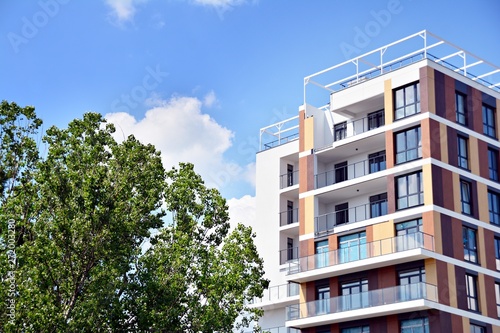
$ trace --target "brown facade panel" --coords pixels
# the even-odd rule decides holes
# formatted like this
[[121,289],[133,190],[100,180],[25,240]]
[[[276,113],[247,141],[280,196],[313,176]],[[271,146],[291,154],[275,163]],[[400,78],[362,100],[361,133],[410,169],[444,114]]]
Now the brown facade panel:
[[340,290],[339,286],[338,277],[332,277],[329,279],[330,291],[330,297],[336,297],[340,295],[339,288]]
[[459,219],[452,218],[451,221],[452,229],[453,245],[453,257],[458,260],[464,260],[464,256],[463,235],[463,228],[462,221],[458,220]]
[[387,176],[387,198],[394,198],[394,200],[388,200],[387,205],[388,214],[391,214],[396,212],[396,202],[395,197],[396,199],[395,186],[395,179],[394,174],[391,174]]
[[[449,285],[448,274],[447,263],[442,261],[436,260],[436,273],[438,277],[437,284],[437,286],[439,291],[449,290]],[[450,305],[450,292],[439,292],[438,296],[439,302],[439,303],[447,305]]]
[[442,73],[438,71],[434,71],[435,83],[435,96],[436,110],[436,114],[441,117],[446,118],[445,92],[445,75]]
[[438,160],[441,160],[441,144],[442,140],[440,132],[440,123],[434,120],[430,119],[430,156]]
[[449,194],[454,193],[453,175],[451,171],[445,169],[441,169],[441,174],[442,188],[438,189],[435,190],[440,191],[444,192],[445,190],[447,194],[448,195],[444,195],[443,202],[443,207],[452,211],[454,211],[454,196]]
[[467,295],[466,290],[465,275],[466,271],[465,268],[459,266],[455,266],[456,291],[457,297],[457,307],[460,309],[464,310],[468,310]]
[[446,195],[444,189],[447,187],[443,187],[443,176],[442,178],[443,169],[433,164],[431,167],[432,173],[432,177],[433,185],[432,189],[433,195],[433,204],[439,206],[444,207],[444,202]]
[[449,76],[445,75],[444,79],[445,99],[445,109],[446,107],[445,117],[448,121],[455,122],[456,120],[455,85],[455,79]]
[[434,103],[433,92],[430,92],[430,89],[434,89],[434,79],[433,77],[434,73],[434,69],[428,66],[419,68],[420,97],[420,101],[421,109],[421,113],[430,112],[433,108],[431,104]]
[[299,192],[306,192],[314,189],[314,156],[315,155],[312,154],[299,158]]
[[381,289],[391,287],[396,285],[397,284],[396,277],[396,271],[394,266],[387,266],[378,269],[378,285],[377,289]]
[[452,314],[451,317],[451,331],[449,332],[463,332],[463,324],[462,317],[454,314]]
[[393,131],[389,130],[385,132],[386,152],[386,168],[388,169],[394,167],[395,162],[394,159],[394,135]]
[[479,162],[479,166],[480,176],[484,178],[489,179],[488,157],[488,147],[487,143],[483,141],[478,139],[477,141],[478,145],[477,150],[478,150]]
[[451,314],[447,312],[432,310],[428,311],[428,316],[430,332],[450,332],[454,333],[457,331],[452,331],[452,323]]
[[308,302],[314,301],[316,298],[316,285],[314,281],[310,282],[306,282],[306,290],[305,301]]
[[494,236],[494,232],[488,229],[484,228],[483,230],[484,234],[484,245],[486,256],[486,268],[496,271],[496,262],[495,253]]
[[457,138],[457,132],[454,128],[450,127],[447,127],[448,148],[449,164],[453,166],[458,167],[458,160],[457,158],[458,154],[458,150],[457,145],[458,147]]
[[482,94],[479,90],[472,88],[471,89],[472,111],[472,115],[473,124],[469,125],[470,128],[477,132],[482,134],[483,133],[482,122]]
[[447,215],[441,214],[441,236],[442,249],[443,255],[451,257],[454,257],[453,244],[452,222],[452,218],[451,217]]
[[496,300],[496,296],[494,292],[495,288],[495,280],[492,276],[486,275],[484,275],[484,287],[486,291],[486,305],[487,309],[482,309],[482,311],[483,315],[487,315],[489,317],[493,318],[498,319]]

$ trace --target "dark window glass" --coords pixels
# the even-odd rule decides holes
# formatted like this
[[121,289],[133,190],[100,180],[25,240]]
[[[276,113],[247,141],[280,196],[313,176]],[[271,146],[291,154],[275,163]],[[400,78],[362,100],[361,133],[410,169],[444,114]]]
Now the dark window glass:
[[483,133],[491,137],[496,138],[496,134],[495,115],[495,110],[487,105],[483,105],[482,107],[483,129]]
[[374,218],[380,216],[386,215],[387,213],[387,193],[381,193],[383,194],[379,194],[372,196],[371,195],[369,199],[370,203],[370,218]]
[[348,328],[343,328],[341,331],[341,333],[370,333],[370,330],[368,325],[364,326],[360,326]]
[[464,260],[476,263],[478,262],[477,243],[477,231],[474,229],[464,226],[463,227],[463,236],[464,256]]
[[456,92],[456,100],[455,98],[456,104],[456,119],[457,123],[467,126],[468,119],[467,118],[466,99],[466,95]]
[[495,237],[494,239],[495,249],[496,267],[497,270],[500,270],[500,238]]
[[486,333],[486,331],[485,327],[479,326],[480,325],[471,324],[470,327],[470,333]]
[[290,260],[295,259],[294,252],[294,243],[293,238],[287,238],[287,260]]
[[421,131],[421,127],[417,127],[406,130],[402,132],[396,133],[395,137],[396,151],[396,164],[402,163],[417,159],[422,157],[422,150]]
[[489,174],[489,178],[494,181],[498,181],[499,179],[498,166],[498,151],[494,149],[489,148],[488,151],[488,160]]
[[335,206],[336,225],[339,225],[344,224],[349,222],[349,214],[348,203],[343,203]]
[[374,153],[368,155],[369,163],[369,172],[372,173],[387,169],[386,168],[386,153],[385,151],[386,150]]
[[397,202],[396,207],[398,210],[420,205],[424,203],[423,196],[423,191],[422,172],[420,171],[415,173],[410,174],[399,177],[396,180],[396,184]]
[[458,166],[461,168],[469,170],[468,157],[468,139],[464,137],[460,136],[458,136],[458,143],[457,141],[458,147]]
[[338,183],[344,181],[348,179],[348,170],[347,161],[340,163],[334,165],[335,173],[335,183]]
[[373,112],[368,114],[368,129],[370,130],[383,126],[385,123],[385,119],[384,110],[378,110],[380,111]]
[[414,319],[402,320],[400,324],[401,328],[401,333],[428,333],[430,332],[429,327],[429,323],[428,318],[418,318]]
[[469,274],[465,274],[466,282],[466,291],[468,308],[469,310],[478,312],[479,311],[479,307],[477,289],[477,277],[473,275]]
[[490,191],[488,191],[488,197],[489,215],[489,219],[490,223],[498,225],[500,225],[500,194],[496,192]]
[[468,182],[464,180],[460,180],[461,195],[461,199],[462,213],[464,214],[471,215],[472,213],[471,189],[471,183]]
[[342,139],[346,138],[347,132],[347,122],[344,122],[334,125],[334,141],[342,140]]
[[368,296],[368,280],[366,279],[354,280],[356,281],[346,282],[341,284],[341,306],[343,311],[363,308],[369,305],[369,301]]
[[420,112],[420,99],[419,82],[402,88],[396,89],[394,93],[395,99],[395,120],[401,119]]
[[294,169],[293,165],[289,164],[287,164],[287,186],[293,186],[294,184]]

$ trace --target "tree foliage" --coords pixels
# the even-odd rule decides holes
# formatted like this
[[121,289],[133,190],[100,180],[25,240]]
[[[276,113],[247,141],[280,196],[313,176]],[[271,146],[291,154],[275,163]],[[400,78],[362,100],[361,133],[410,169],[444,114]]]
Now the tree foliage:
[[[193,332],[231,331],[239,319],[242,326],[262,314],[259,310],[249,308],[247,304],[254,297],[261,295],[268,282],[263,277],[263,266],[254,244],[251,228],[240,225],[230,233],[227,203],[217,190],[207,188],[191,164],[186,163],[167,172],[163,169],[160,153],[151,145],[144,145],[131,136],[119,144],[113,139],[114,127],[99,114],[89,113],[71,122],[67,129],[49,128],[43,139],[48,148],[46,155],[40,159],[35,138],[41,123],[31,107],[21,108],[3,101],[0,111],[2,141],[0,147],[0,182],[2,193],[0,209],[1,245],[0,324],[5,332],[180,331]],[[7,316],[8,272],[6,243],[9,218],[16,222],[15,315],[13,322]],[[165,223],[166,210],[173,215],[172,223]],[[151,246],[146,250],[143,243],[151,238]],[[151,237],[152,230],[157,230],[157,236]]]

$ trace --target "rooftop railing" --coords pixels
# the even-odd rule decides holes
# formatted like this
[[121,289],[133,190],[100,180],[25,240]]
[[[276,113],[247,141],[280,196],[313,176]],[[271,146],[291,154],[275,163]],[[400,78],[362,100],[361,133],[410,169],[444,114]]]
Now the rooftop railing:
[[287,307],[287,320],[293,320],[322,315],[331,314],[373,307],[406,302],[422,299],[437,302],[438,298],[437,286],[422,282],[418,283],[403,285],[340,296],[324,299],[293,305]]
[[421,232],[412,233],[393,237],[366,243],[366,240],[360,239],[358,245],[338,249],[308,256],[298,258],[298,259],[289,261],[288,275],[294,274],[356,261],[420,248],[434,251],[434,236]]

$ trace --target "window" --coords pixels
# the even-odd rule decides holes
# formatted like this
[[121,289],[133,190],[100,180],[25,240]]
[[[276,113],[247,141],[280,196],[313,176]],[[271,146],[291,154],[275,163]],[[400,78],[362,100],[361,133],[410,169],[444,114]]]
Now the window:
[[464,214],[471,215],[472,213],[471,189],[471,183],[468,182],[464,180],[461,180],[460,183],[461,195],[461,199],[462,213]]
[[344,181],[348,179],[348,170],[347,161],[346,161],[334,165],[335,173],[335,183],[338,183]]
[[464,260],[476,263],[478,262],[477,249],[477,230],[464,226],[463,227],[463,236],[464,256]]
[[488,160],[489,174],[489,178],[494,181],[498,181],[499,179],[498,166],[498,151],[494,149],[489,148],[488,151]]
[[400,301],[405,301],[418,299],[422,298],[425,294],[425,286],[421,283],[425,283],[426,279],[424,266],[419,268],[413,269],[399,272],[399,293]]
[[328,266],[329,262],[328,253],[329,249],[328,244],[328,240],[323,240],[315,242],[315,267],[318,268],[324,267]]
[[402,320],[401,322],[401,333],[429,333],[429,323],[428,318],[417,318],[415,319]]
[[398,223],[395,225],[396,233],[396,251],[404,251],[417,248],[421,248],[424,244],[422,218],[416,219]]
[[369,327],[367,324],[366,326],[362,326],[347,328],[342,329],[341,332],[342,333],[368,333],[370,332]]
[[378,110],[380,111],[373,112],[368,114],[368,129],[370,130],[383,126],[385,123],[385,119],[384,110]]
[[496,267],[497,270],[500,270],[500,238],[495,237],[494,239],[495,249]]
[[295,259],[294,252],[294,243],[293,238],[289,238],[288,236],[287,241],[287,260],[290,260]]
[[410,174],[399,177],[396,179],[397,205],[398,210],[420,205],[424,203],[423,196],[423,191],[422,172],[421,171],[414,173]]
[[343,311],[357,309],[362,308],[368,306],[369,301],[368,298],[368,279],[360,279],[354,281],[342,283],[341,286],[341,308]]
[[500,317],[500,283],[498,282],[496,282],[495,285],[495,293],[497,309],[497,316]]
[[396,151],[396,164],[400,164],[406,162],[417,159],[422,157],[422,150],[421,131],[421,127],[415,127],[402,132],[396,133],[395,137]]
[[458,166],[461,168],[469,170],[468,157],[468,139],[464,137],[460,136],[458,136]]
[[470,333],[486,333],[486,331],[485,327],[473,324],[470,324]]
[[316,314],[326,314],[330,312],[330,290],[329,286],[318,286],[316,289],[317,310]]
[[395,90],[395,119],[401,119],[420,112],[420,102],[419,83],[417,83]]
[[334,141],[342,140],[342,139],[346,138],[347,132],[347,122],[344,122],[334,125]]
[[293,186],[294,184],[294,166],[290,164],[287,164],[287,186]]
[[465,274],[466,282],[466,288],[467,300],[468,308],[469,310],[478,312],[479,311],[479,307],[477,291],[477,277],[473,275],[469,274]]
[[456,122],[462,125],[467,126],[468,119],[467,118],[466,97],[467,96],[456,91],[456,99],[455,97],[456,103]]
[[372,173],[387,169],[386,168],[386,153],[385,151],[386,150],[374,153],[368,155],[369,165],[369,172]]
[[296,220],[294,216],[294,205],[293,201],[287,200],[287,224],[291,224],[295,222],[296,222]]
[[482,106],[483,130],[483,133],[491,137],[496,138],[495,114],[495,112],[493,108],[489,106],[485,105]]
[[366,232],[361,232],[343,236],[338,238],[339,244],[339,249],[337,250],[339,257],[339,263],[344,263],[358,260],[367,258]]
[[500,194],[496,192],[490,191],[488,191],[488,197],[489,215],[489,219],[490,223],[498,225],[500,225]]
[[380,216],[386,215],[387,213],[387,193],[384,193],[375,195],[369,197],[370,205],[370,218],[374,218]]
[[335,225],[339,225],[344,224],[349,222],[349,214],[348,203],[344,203],[336,205],[335,206]]

